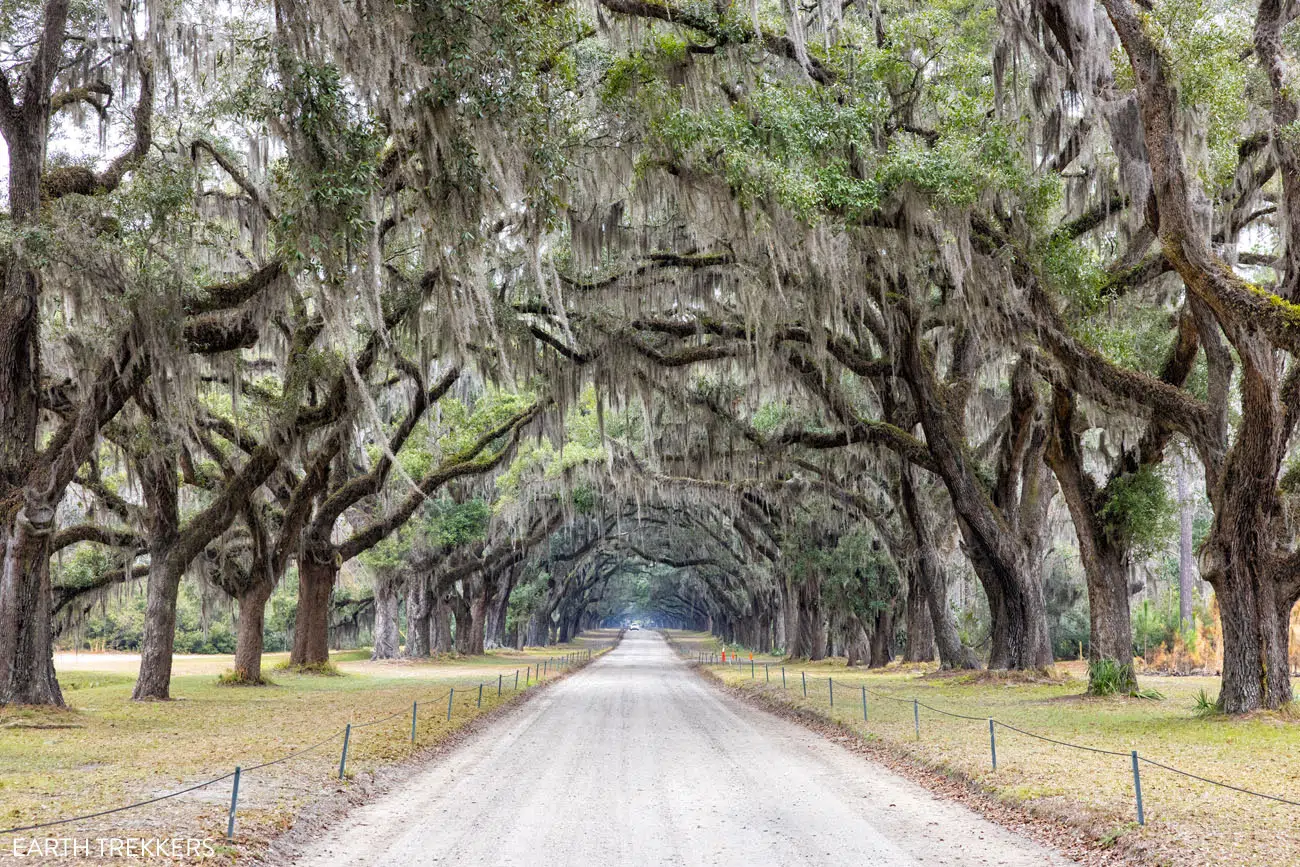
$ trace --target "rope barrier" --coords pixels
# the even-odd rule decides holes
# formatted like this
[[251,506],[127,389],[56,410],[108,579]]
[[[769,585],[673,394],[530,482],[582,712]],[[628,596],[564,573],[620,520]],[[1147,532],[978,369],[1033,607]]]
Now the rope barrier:
[[184,789],[148,800],[94,813],[25,826],[0,830],[0,834],[8,834],[44,828],[96,818],[145,806],[179,796],[234,777],[234,771],[220,777],[197,784]]
[[410,710],[404,709],[387,716],[363,723],[351,723],[352,730],[364,728],[384,722],[395,718],[399,716],[404,716],[408,714]]
[[934,707],[918,700],[917,704],[921,707],[949,717],[982,722],[989,718],[985,717],[977,717],[953,713]]
[[1139,756],[1139,761],[1162,769],[1212,785],[1230,789],[1238,792],[1263,798],[1292,806],[1300,807],[1300,802],[1289,800],[1278,796],[1262,793],[1203,777]]
[[309,753],[337,739],[341,733],[341,729],[339,732],[335,732],[325,739],[311,746],[274,760],[269,761],[243,769],[244,773],[253,771],[279,764]]
[[1075,744],[1057,740],[1020,729],[994,718],[995,725],[1040,740],[1069,748],[1125,758],[1129,757],[1131,753],[1119,752]]
[[[345,732],[340,729],[317,743],[281,757],[248,767],[240,768],[226,774],[159,797],[93,813],[65,818],[24,826],[0,829],[0,834],[13,834],[93,819],[146,806],[183,795],[233,778],[237,781],[240,775],[280,764],[314,751],[337,739]],[[404,708],[392,714],[362,723],[349,723],[348,729],[360,729],[397,718],[413,714],[413,708]],[[563,659],[566,668],[592,661],[595,656],[578,654],[571,659],[551,656],[550,660]],[[425,702],[439,702],[444,698],[453,698],[455,691],[454,685],[448,692]],[[234,821],[234,796],[232,802],[228,837],[233,833]],[[598,645],[597,649],[611,649],[616,643]],[[480,681],[475,686],[482,688],[487,682]],[[343,762],[347,761],[345,752]]]

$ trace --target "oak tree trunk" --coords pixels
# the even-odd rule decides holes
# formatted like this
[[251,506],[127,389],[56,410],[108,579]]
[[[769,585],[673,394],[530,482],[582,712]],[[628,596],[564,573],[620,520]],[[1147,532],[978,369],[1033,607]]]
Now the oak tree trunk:
[[430,648],[433,654],[448,654],[452,652],[453,647],[451,623],[451,607],[445,592],[433,593],[430,611]]
[[299,596],[295,619],[295,631],[290,660],[291,665],[298,667],[322,666],[329,662],[329,625],[332,593],[337,576],[338,568],[333,550],[319,551],[305,548],[299,563]]
[[[1261,574],[1256,557],[1221,555],[1226,563],[1226,568],[1214,570],[1212,581],[1219,605],[1224,647],[1224,656],[1219,706],[1225,713],[1243,713],[1262,708],[1277,709],[1289,703],[1293,697],[1289,668],[1289,621],[1296,599],[1267,574]],[[1227,517],[1221,513],[1214,521]]]
[[1193,507],[1189,490],[1187,463],[1185,458],[1180,458],[1177,463],[1176,478],[1179,515],[1179,582],[1180,628],[1186,630],[1192,626],[1195,589],[1195,556],[1193,548]]
[[5,530],[8,535],[0,535],[0,549],[3,553],[3,574],[0,578],[0,704],[64,705],[53,664],[53,633],[51,619],[51,590],[49,570],[49,533],[33,526],[25,519],[24,509]]
[[454,644],[456,652],[462,655],[467,655],[471,654],[472,638],[472,617],[469,603],[461,593],[452,593],[449,597],[454,617],[455,630],[454,635]]
[[260,684],[264,682],[262,676],[262,662],[264,642],[265,608],[274,587],[268,582],[257,581],[251,584],[238,598],[238,620],[234,669],[235,678],[241,683]]
[[894,614],[891,608],[887,607],[877,612],[870,642],[870,653],[869,668],[880,668],[886,666],[893,658],[893,648]]
[[855,618],[850,629],[850,634],[845,643],[845,647],[848,667],[858,666],[869,660],[871,651],[870,644],[870,638],[861,624]]
[[787,630],[790,645],[789,656],[803,658],[815,661],[826,657],[826,636],[824,620],[822,613],[820,581],[816,575],[808,575],[791,588],[793,616]]
[[180,583],[185,566],[174,557],[180,534],[176,457],[164,448],[151,453],[139,466],[144,497],[148,508],[150,537],[149,544],[150,565],[147,580],[146,608],[139,674],[132,695],[133,700],[168,700],[174,649],[177,601]]
[[978,668],[979,664],[973,650],[963,645],[951,610],[948,603],[947,582],[936,552],[936,546],[931,523],[918,501],[913,468],[903,461],[900,477],[900,491],[904,515],[913,538],[915,551],[915,577],[922,587],[930,614],[930,622],[942,669],[965,670]]
[[919,574],[920,569],[913,567],[909,572],[906,617],[907,639],[905,660],[909,662],[928,662],[933,660],[935,655],[935,633],[928,595]]
[[1138,685],[1133,666],[1132,632],[1126,546],[1110,532],[1102,516],[1107,493],[1099,489],[1084,468],[1079,435],[1075,428],[1074,395],[1058,387],[1054,390],[1051,434],[1045,458],[1055,475],[1071,516],[1087,584],[1090,618],[1089,658],[1090,662],[1090,693],[1097,690],[1096,676],[1104,670],[1097,663],[1110,662],[1120,677],[1112,687],[1125,694],[1136,694]]
[[431,622],[432,610],[429,575],[413,575],[407,579],[406,594],[407,636],[404,655],[410,658],[424,658],[429,656],[432,650],[431,631]]
[[400,643],[399,620],[399,604],[397,582],[392,576],[378,576],[374,583],[375,605],[375,615],[372,660],[394,659],[398,656]]
[[485,580],[474,581],[476,588],[471,599],[469,609],[469,636],[466,648],[463,652],[472,655],[479,656],[485,653],[486,620],[488,608],[488,593]]
[[[40,274],[20,258],[18,250],[10,246],[0,262],[0,558],[0,696],[0,704],[64,705],[53,664],[49,543],[62,490],[33,474],[37,455],[37,428],[41,411]],[[36,222],[40,207],[40,182],[45,162],[51,91],[56,64],[37,70],[34,63],[12,87],[5,69],[5,94],[22,92],[24,99],[0,121],[7,148],[8,168],[8,221],[13,228]],[[48,2],[42,26],[52,45],[61,46],[66,29],[68,2]]]

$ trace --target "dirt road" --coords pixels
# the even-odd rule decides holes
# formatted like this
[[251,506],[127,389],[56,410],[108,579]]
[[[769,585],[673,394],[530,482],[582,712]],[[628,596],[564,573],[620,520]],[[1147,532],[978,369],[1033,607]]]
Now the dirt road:
[[357,865],[735,865],[739,867],[965,865],[1062,865],[1072,862],[979,817],[962,806],[939,800],[914,784],[802,728],[736,702],[691,673],[657,634],[632,631],[617,650],[551,689],[414,777],[408,785],[359,809],[329,830],[298,859],[301,867]]

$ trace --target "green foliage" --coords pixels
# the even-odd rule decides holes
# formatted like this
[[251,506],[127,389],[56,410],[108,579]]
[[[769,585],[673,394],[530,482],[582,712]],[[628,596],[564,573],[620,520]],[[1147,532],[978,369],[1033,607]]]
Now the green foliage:
[[574,487],[571,493],[571,501],[578,514],[588,514],[592,512],[596,505],[596,491],[589,485],[581,484]]
[[[734,85],[728,104],[703,104],[680,81],[688,46],[679,38],[658,37],[636,50],[604,60],[601,95],[608,107],[645,119],[656,152],[642,158],[643,165],[683,167],[723,179],[744,207],[775,203],[809,223],[832,222],[852,225],[870,218],[884,203],[919,194],[938,207],[968,207],[993,191],[1015,191],[1024,196],[1026,216],[1038,223],[1060,195],[1057,181],[1032,182],[1016,123],[1007,123],[987,109],[994,97],[987,62],[996,36],[996,6],[980,0],[943,0],[922,5],[891,5],[881,21],[887,32],[884,42],[855,29],[861,22],[846,17],[846,38],[827,46],[809,43],[808,50],[834,77],[821,83],[763,73],[753,86]],[[927,118],[926,125],[898,128],[895,97],[916,87],[920,76],[926,80],[915,115]],[[697,14],[722,26],[731,26],[745,42],[753,36],[753,23],[736,8],[722,18],[705,3]],[[918,67],[919,58],[944,58]]]
[[[84,649],[103,649],[121,651],[138,651],[142,645],[146,605],[144,586],[135,585],[123,596],[91,611],[79,624],[74,634],[77,647]],[[198,589],[192,582],[184,581],[179,591],[176,617],[175,652],[179,654],[228,654],[234,652],[236,639],[230,618],[206,611]],[[62,583],[65,579],[54,564],[55,583]],[[84,560],[95,560],[94,556],[86,556]],[[83,560],[78,551],[78,560]]]
[[1082,317],[1089,317],[1100,311],[1102,304],[1101,293],[1106,277],[1097,251],[1061,233],[1054,233],[1038,253],[1043,280],[1046,285],[1071,303]]
[[[457,399],[444,399],[440,404],[444,433],[436,445],[449,462],[457,462],[470,459],[470,452],[478,443],[481,438],[499,428],[534,402],[534,396],[528,393],[518,393],[492,388],[470,406]],[[500,445],[496,441],[488,444],[487,453]]]
[[1205,717],[1213,715],[1219,712],[1218,697],[1210,697],[1204,688],[1201,688],[1194,698],[1193,713],[1200,717]]
[[1166,544],[1176,530],[1176,505],[1169,495],[1167,483],[1156,468],[1145,466],[1136,472],[1118,477],[1107,486],[1105,503],[1100,511],[1100,515],[1112,537],[1136,552],[1143,553],[1157,550]]
[[275,685],[273,681],[265,677],[250,678],[244,672],[232,670],[223,673],[219,675],[217,681],[219,685],[226,686],[260,686]]
[[451,547],[467,544],[484,538],[491,513],[490,505],[484,499],[477,498],[458,504],[443,501],[430,530],[430,535],[438,544]]
[[[601,429],[596,390],[590,385],[585,387],[578,399],[565,415],[563,444],[558,448],[548,439],[521,444],[511,464],[497,479],[498,505],[503,506],[516,500],[529,480],[557,481],[569,471],[585,465],[602,463],[609,457]],[[573,492],[573,504],[581,509],[584,503],[594,507],[595,490],[589,489],[584,493]],[[613,422],[621,434],[635,429],[625,419]]]
[[1096,696],[1111,696],[1121,694],[1129,694],[1133,691],[1136,679],[1132,665],[1118,662],[1110,659],[1103,659],[1088,662],[1089,679],[1088,694]]
[[277,107],[281,116],[295,118],[296,158],[276,164],[277,186],[283,190],[287,205],[281,215],[277,236],[287,242],[283,253],[307,263],[321,263],[329,274],[347,259],[345,253],[360,251],[367,225],[368,204],[374,191],[385,138],[383,129],[353,97],[338,67],[327,64],[315,64],[283,51],[279,55],[284,87]]
[[[1161,646],[1172,650],[1175,637],[1180,634],[1180,616],[1176,598],[1171,594],[1166,596],[1165,603],[1161,605],[1154,604],[1150,599],[1145,599],[1132,610],[1132,618],[1135,652],[1145,654],[1148,650]],[[1183,639],[1188,649],[1194,651],[1196,646],[1196,636],[1194,628],[1182,632]]]
[[768,435],[776,432],[792,422],[799,417],[800,413],[786,403],[766,402],[755,411],[750,420],[750,424],[761,434]]
[[1207,151],[1197,167],[1212,189],[1224,188],[1231,183],[1238,164],[1237,146],[1251,110],[1251,103],[1242,97],[1250,88],[1251,69],[1242,59],[1251,55],[1255,12],[1258,7],[1227,0],[1163,0],[1154,5],[1148,19],[1172,66],[1180,107],[1203,118]]
[[1163,694],[1153,688],[1138,688],[1135,671],[1131,663],[1121,663],[1115,660],[1103,659],[1089,662],[1089,677],[1088,694],[1101,697],[1119,695],[1148,700],[1163,700]]
[[852,614],[865,623],[870,622],[878,612],[891,605],[901,591],[898,569],[877,537],[864,527],[855,527],[837,535],[825,533],[818,520],[799,521],[784,534],[782,551],[790,576],[797,581],[819,579],[824,602],[829,606]]

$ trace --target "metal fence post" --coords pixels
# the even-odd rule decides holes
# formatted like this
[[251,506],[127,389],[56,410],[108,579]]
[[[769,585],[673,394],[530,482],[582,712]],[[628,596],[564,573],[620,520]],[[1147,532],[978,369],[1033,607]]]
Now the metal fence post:
[[502,695],[502,683],[503,675],[499,672],[498,679],[498,696]]
[[751,680],[755,680],[755,664],[753,659],[751,658],[750,663],[751,661]]
[[830,707],[833,709],[834,704],[833,691],[833,678],[828,677],[828,690]]
[[862,685],[862,707],[864,723],[869,721],[868,716],[867,699],[865,685]]
[[782,688],[787,690],[786,679],[786,674],[785,667],[783,666],[781,667],[782,681]]
[[801,671],[803,695],[806,699],[807,696],[807,691],[806,672]]
[[452,708],[454,696],[454,687],[452,687],[449,692],[447,714],[447,721],[450,722],[452,717]]
[[1132,764],[1136,803],[1138,824],[1144,827],[1145,821],[1144,810],[1140,778],[1138,751],[1132,750]]
[[990,743],[992,767],[993,771],[997,771],[997,759],[995,733],[995,724],[993,719],[989,719],[989,725]]
[[526,688],[529,684],[531,679],[531,665],[526,667],[525,676],[525,684]]
[[514,691],[518,691],[519,687],[518,678],[519,673],[517,669],[515,673],[514,684]]
[[476,707],[481,707],[481,703],[483,690],[483,684],[481,681],[478,687],[478,695],[476,703]]
[[770,675],[770,663],[765,663],[765,682],[769,684],[771,680]]
[[338,775],[339,779],[344,779],[346,761],[350,739],[350,733],[351,725],[349,722],[345,729],[345,734],[341,756]]
[[916,739],[919,740],[919,701],[914,698],[914,720]]
[[413,702],[412,711],[411,742],[414,746],[416,739],[416,731],[418,707],[418,701]]
[[227,835],[227,841],[233,840],[233,832],[234,828],[241,775],[241,768],[236,766],[234,773],[230,808],[228,820]]

